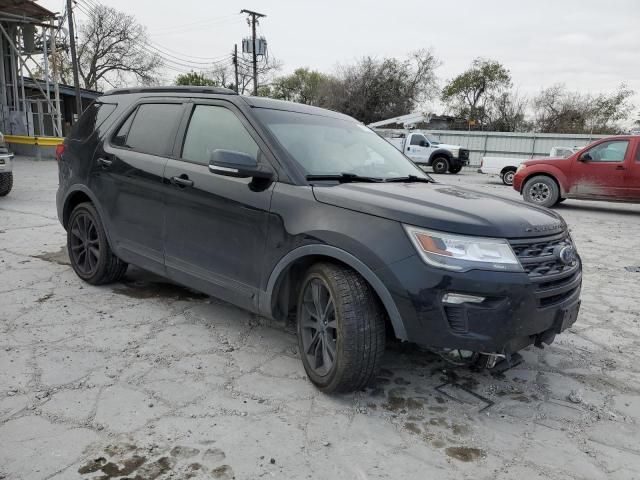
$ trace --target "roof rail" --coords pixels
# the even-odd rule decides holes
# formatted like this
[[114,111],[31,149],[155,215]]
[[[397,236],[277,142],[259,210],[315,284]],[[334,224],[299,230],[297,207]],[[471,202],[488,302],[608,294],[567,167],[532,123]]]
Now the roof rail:
[[237,95],[237,93],[231,89],[220,87],[198,86],[165,86],[161,87],[140,87],[116,89],[105,92],[104,95],[130,94],[135,93],[185,93],[212,94]]

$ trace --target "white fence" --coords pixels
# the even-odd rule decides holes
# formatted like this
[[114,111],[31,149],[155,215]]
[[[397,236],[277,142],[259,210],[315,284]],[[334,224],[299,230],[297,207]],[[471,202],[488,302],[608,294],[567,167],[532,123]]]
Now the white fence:
[[442,143],[459,145],[470,150],[470,164],[478,167],[483,156],[531,158],[548,156],[552,147],[581,147],[605,136],[599,135],[520,133],[464,131],[436,130],[427,133]]

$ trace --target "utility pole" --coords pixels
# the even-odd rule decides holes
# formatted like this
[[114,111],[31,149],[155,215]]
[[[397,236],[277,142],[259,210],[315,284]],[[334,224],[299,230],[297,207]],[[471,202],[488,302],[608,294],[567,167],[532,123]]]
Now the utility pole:
[[70,43],[71,56],[76,98],[76,107],[78,118],[82,112],[82,105],[79,80],[78,61],[77,56],[75,38],[75,32],[72,8],[72,0],[66,0],[67,15],[69,27]]
[[236,43],[234,46],[234,49],[233,60],[235,75],[235,87],[236,93],[239,93],[239,86],[238,81],[239,83],[238,72],[238,48]]
[[239,13],[245,13],[251,16],[252,38],[252,50],[253,76],[254,82],[253,95],[256,96],[258,95],[258,84],[257,63],[256,40],[256,23],[258,18],[266,17],[266,15],[258,13],[254,11],[244,9]]

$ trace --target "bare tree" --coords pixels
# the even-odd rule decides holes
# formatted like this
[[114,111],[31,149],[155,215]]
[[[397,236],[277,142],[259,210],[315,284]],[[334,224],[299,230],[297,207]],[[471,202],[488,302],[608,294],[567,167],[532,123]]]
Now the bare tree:
[[131,83],[132,79],[142,84],[152,84],[156,80],[159,70],[162,66],[162,58],[147,47],[148,39],[145,27],[137,22],[134,17],[110,7],[103,5],[98,5],[94,10],[87,23],[81,25],[78,53],[79,61],[79,72],[85,88],[99,90],[105,85],[114,86]]
[[526,110],[529,102],[527,98],[519,95],[517,91],[502,91],[495,95],[492,95],[491,99],[487,103],[489,107],[487,112],[489,128],[494,131],[509,132],[516,132],[525,130],[530,128],[530,123],[526,121]]
[[606,134],[619,133],[623,130],[618,123],[622,120],[628,119],[634,106],[630,101],[634,92],[623,84],[615,92],[610,94],[602,93],[595,95],[582,94],[568,90],[563,84],[557,84],[542,91],[533,101],[536,128],[541,132],[560,133],[597,133]]

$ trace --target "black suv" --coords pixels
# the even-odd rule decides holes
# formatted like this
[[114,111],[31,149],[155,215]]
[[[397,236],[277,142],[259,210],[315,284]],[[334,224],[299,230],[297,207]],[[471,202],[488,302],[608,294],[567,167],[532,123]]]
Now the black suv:
[[577,319],[582,267],[563,219],[550,210],[437,183],[390,144],[350,117],[306,105],[237,95],[226,89],[191,87],[115,90],[100,97],[82,116],[58,153],[60,182],[57,197],[58,216],[67,233],[69,255],[76,274],[93,285],[121,280],[130,263],[264,316],[296,320],[300,355],[309,378],[324,392],[362,389],[374,376],[382,357],[387,333],[442,353],[457,351],[466,359],[505,357],[531,344],[549,343]]

